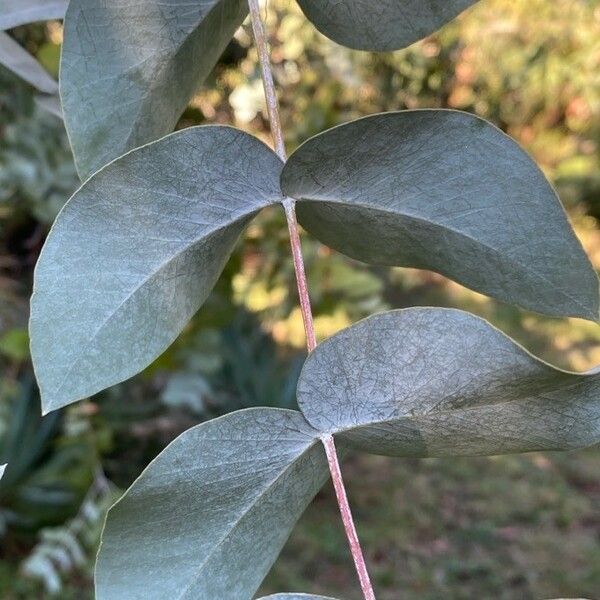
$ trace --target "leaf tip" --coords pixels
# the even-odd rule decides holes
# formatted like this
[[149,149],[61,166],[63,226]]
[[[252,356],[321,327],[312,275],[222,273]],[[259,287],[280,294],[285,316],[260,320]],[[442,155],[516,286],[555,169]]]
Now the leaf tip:
[[46,401],[42,396],[41,407],[41,413],[42,417],[44,417],[58,408],[59,407],[53,407],[50,402]]
[[83,398],[77,397],[70,397],[55,393],[48,393],[38,379],[38,384],[40,393],[41,405],[41,415],[45,416],[54,411],[65,407]]

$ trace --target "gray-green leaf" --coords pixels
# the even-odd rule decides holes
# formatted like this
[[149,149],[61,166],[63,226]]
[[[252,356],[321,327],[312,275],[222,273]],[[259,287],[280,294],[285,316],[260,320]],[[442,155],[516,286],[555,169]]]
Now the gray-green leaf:
[[184,130],[124,155],[97,173],[78,190],[60,213],[43,248],[35,273],[30,322],[31,350],[45,412],[55,409],[92,394],[129,377],[143,369],[173,341],[210,292],[246,223],[262,208],[280,200],[279,181],[281,162],[269,148],[252,136],[227,126],[204,126]]
[[307,359],[299,380],[298,402],[307,420],[320,431],[334,433],[337,439],[353,447],[379,454],[420,457],[458,455],[486,455],[543,450],[564,450],[584,447],[600,441],[600,370],[579,374],[559,370],[533,356],[484,320],[462,311],[430,308],[416,308],[389,312],[368,318],[325,341]]
[[53,94],[58,93],[58,84],[38,62],[23,48],[11,37],[7,33],[0,31],[0,65],[3,65],[31,85],[40,91],[49,94]]
[[153,461],[121,499],[109,512],[104,530],[96,568],[96,592],[98,600],[207,599],[250,600],[280,552],[296,521],[327,478],[327,464],[317,434],[296,411],[259,408],[240,411],[197,426],[182,434]]
[[63,19],[69,0],[3,0],[0,12],[0,30],[9,29],[23,24],[54,19]]
[[324,243],[350,256],[369,263],[421,268],[436,271],[480,292],[545,314],[599,319],[599,287],[597,275],[572,230],[556,194],[534,162],[513,140],[484,120],[463,112],[443,110],[419,110],[380,114],[341,125],[312,138],[292,154],[282,173],[282,190],[286,195],[303,200],[297,204],[299,222]]
[[388,51],[403,48],[431,34],[471,5],[475,4],[477,0],[379,0],[375,2],[366,0],[297,0],[306,15],[322,33],[337,43],[354,49],[377,51]]
[[65,19],[65,33],[60,72],[61,92],[66,122],[79,174],[84,179],[106,163],[127,151],[171,132],[185,107],[199,85],[208,75],[247,12],[246,0],[206,0],[191,2],[187,0],[148,0],[120,3],[92,0],[71,0]]

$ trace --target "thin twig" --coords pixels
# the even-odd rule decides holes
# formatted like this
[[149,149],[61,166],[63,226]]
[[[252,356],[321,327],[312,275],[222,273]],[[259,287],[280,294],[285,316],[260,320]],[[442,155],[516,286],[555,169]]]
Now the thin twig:
[[[268,47],[263,24],[260,13],[259,0],[248,0],[252,25],[260,64],[269,120],[276,150],[281,160],[285,162],[287,158],[285,147],[277,97],[272,73]],[[295,203],[293,199],[287,198],[283,201],[289,233],[300,304],[305,332],[308,351],[310,352],[317,346],[310,300],[306,278],[298,227],[295,211]]]
[[335,491],[342,519],[351,550],[361,587],[365,600],[375,600],[374,593],[354,523],[343,480],[333,437],[332,435],[327,435],[322,438],[331,472]]
[[260,13],[259,0],[248,0],[252,26],[262,74],[262,78],[271,130],[274,139],[275,149],[281,160],[285,162],[287,158],[279,112],[279,106],[275,89],[271,68],[269,52],[262,20]]
[[300,304],[306,337],[306,343],[308,351],[312,352],[317,345],[315,333],[310,299],[303,258],[302,254],[301,243],[295,211],[295,201],[289,198],[285,198],[283,205],[285,210],[290,238],[290,242],[293,258]]
[[[344,527],[365,600],[375,600],[366,565],[352,516],[347,497],[333,437],[329,435],[322,439]],[[248,0],[253,31],[261,69],[269,119],[276,151],[283,162],[287,159],[278,105],[265,33],[260,13],[259,0]],[[283,201],[289,233],[296,279],[308,351],[311,352],[316,346],[316,339],[299,233],[295,210],[295,201],[289,197]]]

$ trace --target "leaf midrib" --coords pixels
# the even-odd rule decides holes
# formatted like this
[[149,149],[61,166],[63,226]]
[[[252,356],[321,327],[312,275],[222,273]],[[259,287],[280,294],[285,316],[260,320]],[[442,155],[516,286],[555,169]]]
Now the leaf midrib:
[[175,260],[184,253],[197,244],[250,217],[253,213],[257,213],[265,207],[261,207],[220,226],[204,231],[202,235],[191,240],[187,243],[179,250],[170,256],[167,260],[163,261],[137,284],[118,305],[102,322],[87,341],[84,346],[66,372],[62,380],[54,392],[55,397],[61,392],[70,375],[86,354],[91,345],[100,333],[108,324],[120,311],[148,282],[152,280]]

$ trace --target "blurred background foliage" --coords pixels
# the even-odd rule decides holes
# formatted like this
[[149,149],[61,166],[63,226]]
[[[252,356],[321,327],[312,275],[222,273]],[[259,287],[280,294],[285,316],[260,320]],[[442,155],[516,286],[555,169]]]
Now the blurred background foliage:
[[[238,408],[259,405],[295,407],[295,383],[304,358],[304,340],[283,213],[268,209],[251,225],[210,298],[174,345],[142,374],[87,401],[42,418],[28,356],[27,319],[33,267],[52,220],[78,183],[62,121],[37,107],[31,88],[0,68],[0,463],[10,463],[0,487],[0,598],[92,598],[91,569],[105,508],[170,440],[191,425]],[[531,152],[557,190],[590,257],[600,269],[600,1],[589,0],[485,0],[433,36],[402,51],[384,54],[362,53],[339,47],[319,34],[291,1],[269,0],[268,24],[288,150],[328,127],[375,112],[425,107],[455,108],[472,112],[494,122]],[[351,456],[345,465],[350,492],[380,599],[413,598],[536,598],[566,596],[597,597],[600,584],[600,483],[597,448],[578,453],[423,461]],[[373,268],[351,260],[304,236],[303,241],[318,336],[322,339],[372,312],[414,305],[456,306],[483,316],[538,355],[558,365],[581,370],[600,364],[600,327],[580,320],[547,318],[493,301],[432,273],[406,269]],[[331,491],[325,488],[304,517],[264,587],[265,591],[298,590],[324,593],[351,600],[359,597]],[[237,33],[211,76],[183,114],[179,127],[205,123],[233,123],[269,142],[259,68],[247,25]],[[54,22],[17,28],[10,33],[56,77],[63,27]]]

